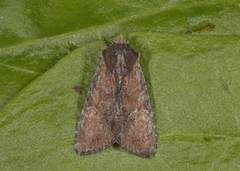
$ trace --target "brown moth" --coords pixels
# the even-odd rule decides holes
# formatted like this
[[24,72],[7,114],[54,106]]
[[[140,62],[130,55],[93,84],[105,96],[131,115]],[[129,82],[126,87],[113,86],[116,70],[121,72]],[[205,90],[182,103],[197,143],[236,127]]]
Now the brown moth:
[[75,138],[75,143],[74,147],[78,155],[85,155],[95,153],[103,150],[111,146],[115,143],[119,143],[121,147],[129,152],[142,157],[152,157],[156,152],[157,147],[156,136],[156,129],[151,105],[143,73],[139,61],[139,53],[129,46],[129,45],[121,35],[118,40],[112,45],[102,51],[102,56],[99,60],[98,65],[85,101],[77,127]]

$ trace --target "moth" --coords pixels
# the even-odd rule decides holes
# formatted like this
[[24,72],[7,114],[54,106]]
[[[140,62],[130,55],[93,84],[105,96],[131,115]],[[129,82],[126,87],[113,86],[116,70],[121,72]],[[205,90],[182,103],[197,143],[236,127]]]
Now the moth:
[[93,78],[80,116],[75,135],[75,143],[74,147],[78,155],[85,155],[95,153],[103,150],[111,146],[115,143],[119,144],[122,149],[141,157],[152,157],[156,152],[157,147],[156,136],[156,128],[147,88],[146,85],[144,76],[139,61],[139,53],[135,51],[121,35],[113,44],[102,51],[102,54],[98,62],[97,68]]

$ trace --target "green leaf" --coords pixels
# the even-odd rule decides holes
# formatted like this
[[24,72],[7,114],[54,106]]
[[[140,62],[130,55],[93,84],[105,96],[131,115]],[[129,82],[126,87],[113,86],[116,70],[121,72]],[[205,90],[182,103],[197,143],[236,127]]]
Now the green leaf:
[[[240,164],[240,90],[239,78],[240,68],[240,37],[240,10],[238,1],[228,2],[223,0],[209,1],[98,1],[35,1],[11,0],[9,1],[0,1],[0,108],[0,169],[5,170],[195,170],[240,170]],[[112,42],[122,33],[129,42],[141,55],[140,60],[147,83],[156,121],[158,136],[158,149],[156,155],[150,159],[144,159],[125,152],[116,145],[100,153],[82,157],[77,156],[73,148],[75,128],[102,49],[104,49],[103,39]],[[77,94],[74,90],[75,85],[81,87],[83,94]]]

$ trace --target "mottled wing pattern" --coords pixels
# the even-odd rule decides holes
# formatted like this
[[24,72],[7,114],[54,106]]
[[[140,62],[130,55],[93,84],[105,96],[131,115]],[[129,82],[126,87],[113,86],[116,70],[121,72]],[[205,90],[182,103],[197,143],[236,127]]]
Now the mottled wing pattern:
[[116,136],[118,129],[118,125],[116,122],[115,114],[118,112],[118,105],[117,100],[115,95],[116,93],[116,81],[114,75],[109,72],[104,61],[103,56],[99,60],[98,66],[94,75],[91,86],[88,93],[77,127],[75,138],[75,145],[74,145],[76,152],[80,155],[91,154],[103,150],[111,145],[115,142]]
[[121,35],[118,40],[113,45],[102,51],[102,56],[99,61],[97,69],[92,81],[77,127],[75,139],[75,148],[78,154],[82,155],[94,153],[103,150],[116,142],[119,143],[122,148],[132,153],[142,157],[152,157],[156,152],[157,145],[156,140],[156,130],[148,93],[144,77],[139,61],[139,54],[130,47],[124,38]]
[[[117,139],[122,148],[132,153],[142,157],[152,157],[156,152],[157,145],[156,140],[156,130],[151,106],[143,73],[140,65],[138,59],[134,65],[130,73],[129,73],[123,77],[120,96],[121,104],[120,121],[121,119],[121,131]],[[125,57],[126,65],[127,63],[127,58],[135,58],[129,52]]]

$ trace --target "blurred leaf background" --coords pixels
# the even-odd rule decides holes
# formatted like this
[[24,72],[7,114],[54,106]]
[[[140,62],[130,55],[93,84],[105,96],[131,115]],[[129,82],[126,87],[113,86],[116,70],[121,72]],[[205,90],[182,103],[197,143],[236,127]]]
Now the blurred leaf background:
[[[32,0],[0,0],[0,166],[1,170],[165,170],[240,170],[240,82],[240,55],[240,1],[231,1],[219,0],[211,1],[175,0],[141,1],[137,0],[127,1],[100,1]],[[158,149],[156,155],[150,159],[144,159],[125,152],[116,145],[100,153],[82,157],[77,156],[73,148],[75,128],[102,49],[104,49],[104,40],[112,42],[122,33],[133,48],[140,52],[141,56],[140,60],[147,83],[157,125],[158,139]],[[78,94],[73,90],[77,85],[83,90],[83,94]]]

